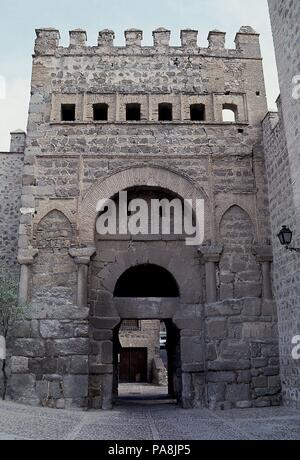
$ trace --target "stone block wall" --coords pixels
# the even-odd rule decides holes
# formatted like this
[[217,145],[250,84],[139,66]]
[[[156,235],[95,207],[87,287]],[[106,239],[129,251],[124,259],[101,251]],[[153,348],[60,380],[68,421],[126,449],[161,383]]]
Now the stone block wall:
[[86,407],[88,398],[88,357],[89,349],[87,312],[81,311],[73,305],[64,304],[59,307],[55,306],[50,311],[45,309],[45,300],[42,305],[35,302],[34,312],[29,312],[28,319],[16,328],[13,339],[8,342],[9,349],[14,351],[10,362],[9,397],[22,403],[62,409],[72,407]]
[[9,269],[17,276],[19,272],[19,267],[17,262],[18,250],[18,238],[20,218],[21,199],[22,187],[22,173],[24,156],[22,152],[18,153],[0,153],[0,263],[5,269]]
[[300,375],[300,363],[292,358],[292,338],[300,333],[300,268],[298,255],[290,253],[280,246],[277,235],[283,225],[288,225],[293,232],[293,241],[292,246],[299,247],[300,243],[299,235],[300,221],[300,162],[299,158],[300,142],[300,94],[296,86],[300,80],[299,28],[300,14],[300,3],[296,0],[292,0],[288,2],[281,0],[268,0],[277,62],[281,96],[278,102],[278,114],[272,113],[268,115],[264,122],[264,141],[265,145],[267,174],[269,185],[269,193],[274,259],[273,274],[276,299],[278,305],[282,384],[283,382],[283,395],[285,404],[294,407],[300,408],[300,393],[299,389]]
[[285,404],[295,407],[299,407],[299,380],[300,376],[299,363],[292,358],[292,338],[299,334],[299,298],[300,264],[298,255],[285,250],[280,244],[277,235],[283,225],[287,225],[297,233],[297,222],[291,173],[291,167],[289,159],[285,127],[283,119],[281,100],[278,98],[278,113],[269,113],[263,123],[267,173],[269,188],[270,211],[274,261],[273,266],[273,281],[275,297],[278,307],[278,320],[282,386],[283,384],[283,396]]
[[256,260],[252,250],[252,246],[255,240],[255,233],[253,225],[248,215],[239,206],[233,206],[223,216],[220,226],[220,236],[225,247],[220,260],[220,299],[254,297],[261,297],[262,291],[261,272],[259,264]]
[[206,346],[208,403],[213,408],[229,408],[233,406],[241,408],[252,407],[262,407],[281,404],[281,385],[279,375],[278,338],[276,304],[272,301],[263,301],[258,298],[244,298],[240,300],[229,300],[205,306],[205,321],[206,329],[205,334]]
[[[300,132],[299,128],[300,120],[300,99],[299,90],[296,91],[296,83],[299,85],[300,65],[299,35],[300,5],[298,0],[292,0],[288,2],[281,0],[269,0],[269,6],[276,56],[281,96],[282,104],[282,114],[286,136],[287,147],[293,183],[292,187],[293,191],[295,210],[297,217],[299,223],[300,216],[300,161],[299,157],[300,141]],[[299,238],[299,229],[295,229],[297,238]]]

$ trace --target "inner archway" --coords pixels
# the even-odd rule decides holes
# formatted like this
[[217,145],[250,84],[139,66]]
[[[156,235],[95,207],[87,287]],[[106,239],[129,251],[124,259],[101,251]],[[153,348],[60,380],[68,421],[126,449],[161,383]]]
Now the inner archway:
[[[136,317],[133,311],[129,309],[127,319],[123,318],[121,323],[114,331],[114,390],[115,400],[119,403],[145,403],[150,401],[163,403],[180,402],[181,396],[181,370],[180,347],[180,332],[172,322],[171,318],[162,318],[150,311],[141,318]],[[158,303],[166,301],[171,302],[180,297],[179,287],[174,277],[166,268],[153,264],[141,264],[128,269],[121,275],[116,284],[113,297],[120,302],[131,302],[134,307],[138,302],[140,308],[147,310],[151,299]]]
[[135,298],[147,298],[151,297],[162,298],[170,298],[179,297],[179,289],[175,278],[165,268],[152,264],[144,264],[129,268],[122,276],[121,276],[117,282],[114,293],[114,297]]
[[[185,245],[186,234],[175,233],[165,234],[161,231],[161,223],[168,215],[168,209],[162,208],[157,215],[160,226],[158,233],[105,235],[97,233],[95,223],[95,213],[98,198],[109,197],[115,203],[118,216],[119,207],[119,191],[126,191],[129,201],[143,199],[148,205],[155,199],[182,200],[185,196],[192,200],[203,195],[182,177],[161,169],[160,168],[135,168],[121,172],[95,186],[88,194],[89,199],[81,211],[88,213],[83,230],[88,230],[95,243],[96,252],[93,258],[89,275],[89,302],[91,315],[90,328],[91,344],[89,362],[89,405],[94,408],[111,409],[118,395],[118,374],[120,342],[119,333],[123,321],[158,321],[166,324],[166,333],[169,353],[166,365],[169,375],[169,394],[174,394],[183,407],[191,407],[198,396],[194,383],[202,368],[203,345],[198,339],[203,328],[202,315],[202,303],[203,295],[201,281],[203,272],[196,246]],[[171,208],[171,224],[175,219]],[[132,217],[128,208],[127,217]],[[152,223],[152,212],[148,222]],[[96,207],[91,209],[92,203]]]

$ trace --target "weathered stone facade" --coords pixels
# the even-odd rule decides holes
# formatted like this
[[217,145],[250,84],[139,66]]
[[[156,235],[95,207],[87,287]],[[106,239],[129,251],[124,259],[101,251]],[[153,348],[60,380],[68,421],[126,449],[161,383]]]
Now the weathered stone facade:
[[279,325],[281,368],[284,401],[289,405],[296,405],[299,391],[298,374],[299,365],[292,357],[292,337],[298,334],[297,308],[298,288],[299,282],[298,277],[299,265],[298,256],[290,253],[281,246],[276,235],[284,223],[293,228],[297,228],[292,186],[291,173],[280,101],[278,99],[279,113],[269,113],[263,122],[267,170],[269,187],[270,212],[272,227],[274,261],[273,266],[273,283],[278,307]]
[[2,267],[10,270],[17,275],[19,272],[19,267],[17,262],[18,248],[18,237],[20,218],[21,197],[22,189],[22,173],[25,144],[25,132],[17,131],[11,134],[11,147],[8,153],[0,152],[0,243],[0,262]]
[[274,290],[278,307],[281,368],[281,375],[284,404],[300,409],[300,362],[292,358],[292,338],[300,334],[300,307],[299,303],[300,271],[300,265],[299,254],[295,254],[285,250],[279,243],[277,235],[283,225],[289,226],[294,232],[293,242],[292,246],[299,247],[300,209],[300,162],[299,158],[300,142],[299,122],[300,118],[300,106],[299,91],[295,92],[296,86],[295,77],[300,74],[299,34],[300,6],[299,1],[269,0],[269,5],[277,62],[281,95],[278,104],[279,113],[269,113],[263,122],[267,175],[269,186],[270,212],[271,217],[274,260],[273,268]]
[[[270,269],[272,258],[269,242],[269,217],[261,123],[267,111],[259,38],[251,27],[242,27],[236,37],[236,49],[225,49],[225,34],[218,31],[209,32],[209,48],[198,48],[196,31],[182,30],[182,47],[169,47],[170,32],[164,29],[154,31],[154,47],[141,47],[142,31],[126,30],[126,47],[113,47],[114,32],[107,30],[100,32],[98,47],[86,47],[86,32],[79,30],[70,32],[70,47],[59,47],[59,31],[52,29],[38,29],[33,62],[32,87],[23,175],[22,206],[36,211],[20,216],[19,259],[21,266],[20,299],[32,301],[27,330],[14,341],[12,351],[10,396],[15,400],[60,408],[74,406],[110,409],[117,384],[117,337],[122,319],[165,320],[168,329],[169,391],[183,406],[238,407],[280,405],[280,393],[276,308],[272,296]],[[122,190],[149,200],[149,194],[184,199],[205,199],[205,241],[201,247],[187,246],[182,236],[159,235],[119,237],[101,237],[95,231],[98,199],[114,198]],[[133,267],[156,267],[177,289],[167,295],[156,294],[155,287],[160,281],[152,278],[152,287],[145,297],[116,295],[116,286],[121,276]],[[108,104],[107,120],[97,121],[93,117],[94,104]],[[127,104],[140,104],[140,121],[126,120]],[[167,121],[160,121],[158,108],[160,103],[172,105],[172,118]],[[233,109],[236,122],[223,122],[222,109]],[[203,116],[198,121],[191,119],[193,104],[201,105]]]

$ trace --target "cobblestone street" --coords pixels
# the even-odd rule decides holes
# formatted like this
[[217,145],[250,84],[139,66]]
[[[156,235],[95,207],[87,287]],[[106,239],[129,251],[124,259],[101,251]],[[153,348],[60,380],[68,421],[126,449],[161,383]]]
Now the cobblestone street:
[[166,399],[166,395],[163,388],[141,385],[126,385],[120,387],[120,400],[112,412],[98,411],[83,412],[77,411],[61,411],[49,409],[28,407],[8,402],[0,402],[0,439],[5,440],[31,439],[70,440],[219,440],[289,439],[300,440],[300,412],[283,408],[268,408],[211,412],[210,410],[184,410],[179,408]]

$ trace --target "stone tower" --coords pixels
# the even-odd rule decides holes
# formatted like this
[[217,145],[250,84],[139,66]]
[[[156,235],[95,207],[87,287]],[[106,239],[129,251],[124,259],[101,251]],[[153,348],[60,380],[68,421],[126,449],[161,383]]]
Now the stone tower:
[[292,246],[300,247],[300,161],[299,157],[300,145],[300,69],[299,36],[300,2],[296,0],[288,2],[281,0],[269,0],[269,5],[279,78],[281,96],[278,100],[278,113],[269,113],[263,122],[267,172],[269,187],[270,211],[271,217],[274,260],[273,270],[274,288],[278,308],[281,366],[281,379],[283,383],[283,398],[286,405],[296,408],[300,408],[300,361],[293,358],[292,352],[293,346],[292,339],[300,334],[300,298],[299,294],[300,278],[300,259],[299,254],[286,251],[279,243],[277,235],[283,225],[289,226],[294,233]]
[[22,182],[22,175],[24,154],[26,135],[23,131],[19,130],[11,133],[10,152],[0,152],[0,264],[17,277],[19,273],[19,266],[17,261],[18,249],[18,234],[20,217]]
[[[159,28],[153,32],[154,46],[142,47],[143,31],[135,29],[125,31],[125,47],[114,47],[114,31],[104,30],[100,32],[97,46],[86,46],[86,31],[80,30],[70,31],[70,47],[61,47],[59,31],[52,29],[37,29],[33,66],[31,96],[24,165],[18,261],[21,265],[20,298],[32,304],[27,320],[17,332],[12,349],[10,396],[16,400],[60,408],[74,406],[110,409],[117,391],[118,332],[122,320],[164,320],[167,326],[169,367],[169,391],[185,407],[245,407],[280,404],[276,308],[272,296],[270,273],[272,255],[268,240],[270,229],[261,124],[267,109],[259,36],[251,27],[242,27],[235,37],[235,49],[225,49],[225,33],[216,30],[209,32],[207,49],[198,47],[196,30],[182,30],[180,47],[170,47],[170,30]],[[205,241],[201,247],[187,246],[182,235],[158,235],[100,236],[95,232],[98,200],[111,198],[117,202],[118,192],[126,190],[132,198],[156,198],[203,199],[205,204]],[[232,119],[223,118],[229,112]]]

